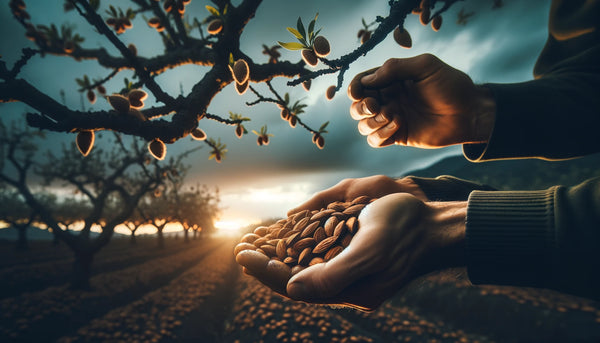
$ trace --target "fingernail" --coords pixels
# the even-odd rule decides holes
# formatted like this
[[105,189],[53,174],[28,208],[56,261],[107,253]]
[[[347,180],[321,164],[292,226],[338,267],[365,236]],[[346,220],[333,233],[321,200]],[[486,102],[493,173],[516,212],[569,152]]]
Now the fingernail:
[[374,81],[375,77],[374,73],[369,75],[365,76],[361,78],[361,83],[369,83]]
[[362,105],[362,109],[363,113],[370,115],[373,114],[369,108],[368,108],[367,104],[363,102]]
[[289,296],[293,299],[304,299],[308,298],[308,291],[306,287],[302,282],[297,281],[290,283],[287,287],[287,291]]
[[382,123],[388,120],[386,118],[383,114],[378,114],[380,115],[375,116],[374,119],[377,123]]
[[386,127],[387,130],[396,130],[397,128],[397,126],[395,122],[393,121],[389,123]]

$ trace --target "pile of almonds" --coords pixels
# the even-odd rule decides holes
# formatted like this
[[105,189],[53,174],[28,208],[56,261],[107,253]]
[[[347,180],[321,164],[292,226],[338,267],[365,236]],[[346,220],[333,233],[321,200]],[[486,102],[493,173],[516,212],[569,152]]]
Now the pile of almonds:
[[350,202],[331,202],[327,207],[320,210],[303,210],[277,222],[269,227],[263,226],[256,228],[253,233],[249,233],[243,236],[240,243],[236,246],[234,251],[235,255],[244,250],[254,250],[263,254],[273,260],[281,261],[291,268],[292,275],[307,267],[330,260],[336,256],[348,246],[358,229],[358,216],[365,206],[375,199],[365,196],[360,196]]

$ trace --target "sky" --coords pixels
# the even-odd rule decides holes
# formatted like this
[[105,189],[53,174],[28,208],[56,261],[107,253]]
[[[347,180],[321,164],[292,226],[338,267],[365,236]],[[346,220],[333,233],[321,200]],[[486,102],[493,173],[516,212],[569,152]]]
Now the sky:
[[[346,75],[342,90],[330,101],[325,100],[325,89],[336,82],[337,76],[329,75],[313,80],[310,93],[299,87],[286,87],[287,79],[276,79],[273,83],[278,90],[290,93],[292,99],[302,99],[308,106],[302,119],[315,128],[329,120],[325,149],[319,150],[311,141],[310,133],[298,127],[294,129],[280,119],[279,110],[273,105],[246,106],[245,102],[257,99],[249,92],[239,97],[231,85],[213,99],[207,111],[227,117],[229,111],[242,114],[252,119],[245,127],[257,130],[265,123],[274,135],[269,146],[257,147],[253,133],[237,140],[233,128],[203,119],[199,126],[211,137],[220,137],[228,150],[226,159],[220,164],[208,160],[209,149],[203,148],[186,162],[192,166],[187,180],[219,188],[223,207],[219,226],[226,227],[244,226],[262,219],[283,217],[287,211],[309,198],[315,192],[332,186],[344,178],[361,177],[377,174],[400,176],[433,163],[444,157],[461,153],[460,147],[429,150],[395,146],[379,149],[371,148],[357,130],[348,110],[351,103],[344,92],[353,75],[381,64],[389,58],[403,58],[431,52],[450,65],[465,72],[477,83],[505,83],[531,80],[534,63],[545,42],[550,1],[527,1],[505,0],[502,8],[492,10],[492,0],[469,0],[458,2],[445,14],[442,29],[436,32],[419,24],[417,16],[410,16],[405,24],[413,39],[413,48],[405,49],[398,46],[390,35],[373,50],[353,63]],[[284,28],[294,26],[299,15],[307,24],[318,11],[317,27],[322,27],[321,33],[330,41],[332,52],[328,58],[333,59],[348,53],[360,45],[355,33],[361,28],[361,18],[371,23],[377,15],[386,16],[389,10],[388,0],[264,0],[243,33],[241,49],[257,63],[266,63],[266,56],[261,54],[262,44],[273,45],[278,41],[294,41],[293,37]],[[86,74],[93,78],[103,77],[110,72],[89,61],[77,62],[68,58],[51,56],[33,58],[19,75],[60,102],[60,89],[65,90],[67,106],[76,109],[82,108],[75,78]],[[86,37],[85,47],[104,46],[115,55],[115,50],[74,12],[64,14],[61,1],[27,0],[27,5],[34,22],[42,24],[69,22],[76,25],[77,32]],[[10,67],[17,60],[22,48],[34,46],[24,36],[24,30],[10,14],[6,1],[0,5],[0,54]],[[159,85],[172,94],[187,93],[209,68],[198,66],[184,66],[165,73],[157,78]],[[119,36],[125,43],[136,43],[140,55],[151,56],[159,54],[162,48],[159,36],[138,17],[134,21],[134,28]],[[6,121],[14,119],[24,122],[23,113],[32,110],[21,103],[0,104],[0,117]],[[204,18],[208,13],[204,8],[210,1],[193,0],[185,14]],[[66,142],[74,144],[74,135],[51,133],[43,145],[50,147]],[[168,146],[168,153],[182,152],[199,144],[188,137]],[[476,12],[465,26],[456,24],[457,13],[462,9]],[[120,89],[123,77],[131,77],[131,72],[125,71],[107,84],[107,89]],[[299,53],[282,50],[282,59],[299,61]],[[108,109],[107,102],[100,100],[94,106],[84,105],[94,110]],[[123,6],[128,2],[102,0],[103,7],[112,4]],[[256,85],[258,90],[267,95],[265,85]],[[151,96],[145,106],[154,105]],[[322,63],[313,69],[323,68]]]

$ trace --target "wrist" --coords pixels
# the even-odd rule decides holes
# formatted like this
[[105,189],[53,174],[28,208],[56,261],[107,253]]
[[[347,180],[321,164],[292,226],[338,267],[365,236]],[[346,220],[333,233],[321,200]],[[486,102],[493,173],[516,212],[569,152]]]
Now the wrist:
[[484,86],[476,86],[477,90],[474,98],[475,103],[471,117],[472,119],[470,127],[470,137],[466,143],[487,143],[491,136],[495,121],[496,107],[495,99],[491,90]]
[[431,202],[426,204],[432,209],[431,224],[431,232],[432,244],[435,252],[435,269],[441,269],[464,266],[466,262],[465,254],[467,201],[452,201],[450,202]]

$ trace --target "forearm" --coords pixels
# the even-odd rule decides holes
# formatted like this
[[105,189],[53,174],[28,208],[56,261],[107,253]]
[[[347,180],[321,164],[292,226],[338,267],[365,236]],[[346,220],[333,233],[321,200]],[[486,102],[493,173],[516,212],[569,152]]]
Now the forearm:
[[471,281],[475,284],[501,284],[550,288],[584,296],[596,298],[600,297],[600,277],[597,273],[600,267],[600,177],[572,188],[556,187],[541,191],[513,192],[492,192],[476,191],[471,194],[468,205],[466,231],[466,263]]

